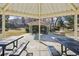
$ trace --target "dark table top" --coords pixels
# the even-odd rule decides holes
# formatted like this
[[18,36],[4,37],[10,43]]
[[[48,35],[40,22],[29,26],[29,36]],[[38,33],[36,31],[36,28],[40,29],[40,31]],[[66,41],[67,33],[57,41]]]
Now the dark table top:
[[0,46],[7,45],[13,42],[14,41],[18,40],[24,36],[12,36],[8,38],[6,38],[0,41]]

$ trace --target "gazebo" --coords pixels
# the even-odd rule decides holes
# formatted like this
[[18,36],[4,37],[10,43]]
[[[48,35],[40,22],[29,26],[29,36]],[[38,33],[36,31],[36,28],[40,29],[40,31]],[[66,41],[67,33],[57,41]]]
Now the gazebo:
[[[37,20],[38,21],[33,21],[29,23],[27,23],[29,26],[29,32],[32,33],[32,26],[36,25],[39,26],[39,21]],[[46,27],[48,32],[50,30],[49,26],[51,26],[49,24],[43,21],[40,21],[40,27],[41,25]]]
[[43,18],[52,17],[65,16],[70,15],[74,15],[74,31],[75,39],[77,39],[77,16],[79,13],[79,4],[75,3],[0,3],[0,13],[2,16],[2,32],[3,36],[2,34],[3,38],[5,35],[5,15],[10,15],[17,16],[28,17],[35,18],[39,19],[39,41],[40,39],[40,20]]

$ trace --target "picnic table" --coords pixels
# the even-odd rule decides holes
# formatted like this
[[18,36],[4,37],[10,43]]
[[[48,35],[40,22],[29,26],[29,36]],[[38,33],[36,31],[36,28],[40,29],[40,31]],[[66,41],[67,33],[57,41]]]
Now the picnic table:
[[[72,51],[77,55],[79,55],[79,41],[75,40],[72,38],[71,38],[64,36],[56,34],[50,34],[46,35],[41,35],[41,39],[39,40],[43,41],[56,42],[60,43],[61,45],[61,52],[63,55],[63,52],[65,52],[66,56],[67,54],[67,48]],[[65,51],[64,51],[63,50],[63,45],[65,47]]]
[[10,37],[0,41],[0,47],[2,47],[1,51],[2,49],[2,53],[1,56],[4,56],[5,54],[6,47],[11,44],[13,44],[13,48],[16,47],[18,47],[18,40],[24,37],[22,36],[12,36]]

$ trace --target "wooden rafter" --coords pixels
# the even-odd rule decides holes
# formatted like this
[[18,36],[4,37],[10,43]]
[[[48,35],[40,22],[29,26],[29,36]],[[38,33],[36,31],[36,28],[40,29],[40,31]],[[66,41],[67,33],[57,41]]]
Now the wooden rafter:
[[[79,9],[78,8],[76,8],[76,6],[73,3],[69,4],[70,5],[70,7],[72,10],[66,10],[66,11],[62,11],[62,12],[55,12],[56,13],[42,14],[42,13],[38,13],[38,14],[32,14],[32,13],[23,13],[23,12],[13,11],[13,10],[11,11],[11,10],[8,10],[9,7],[11,7],[10,4],[7,3],[7,4],[5,4],[5,6],[3,8],[4,11],[4,10],[6,15],[24,16],[23,17],[28,17],[29,16],[29,17],[33,17],[34,18],[58,17],[58,16],[74,15],[75,13],[74,11],[76,11],[78,15],[79,14],[79,11],[78,11]],[[39,12],[41,12],[39,8]],[[0,14],[2,14],[1,12]],[[7,10],[7,11],[6,11]],[[74,11],[73,10],[74,10]]]
[[10,6],[8,2],[7,5],[6,3],[2,10],[5,11],[9,8],[9,7]]
[[77,10],[76,6],[72,3],[69,3],[70,6],[73,11],[76,11]]

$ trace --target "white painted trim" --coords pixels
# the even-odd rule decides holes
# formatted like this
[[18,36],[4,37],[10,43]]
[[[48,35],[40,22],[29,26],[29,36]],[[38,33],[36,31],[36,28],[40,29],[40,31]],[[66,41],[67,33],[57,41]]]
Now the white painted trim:
[[77,39],[77,14],[75,14],[74,17],[74,34],[76,41]]
[[9,2],[8,4],[7,2],[3,9],[4,11],[5,12],[10,6]]
[[72,3],[69,4],[72,10],[75,11],[77,10],[76,6]]
[[[13,15],[18,16],[29,17],[36,18],[40,18],[53,17],[63,16],[70,15],[75,15],[75,10],[77,12],[78,11],[78,15],[79,13],[78,9],[79,11],[79,8],[78,8],[72,3],[69,4],[71,10],[72,8],[72,10],[67,11],[69,10],[60,12],[45,14],[42,14],[40,10],[40,12],[40,13],[38,11],[38,14],[34,14],[24,13],[13,11],[9,11],[8,8],[12,6],[8,3],[7,5],[7,2],[3,9],[0,8],[0,11],[3,11],[4,10],[6,15]],[[3,13],[1,12],[0,12],[1,15]],[[39,6],[40,9],[41,11],[41,8]],[[38,15],[40,14],[40,16]],[[6,12],[6,10],[7,10],[7,11]],[[77,10],[76,10],[76,9],[77,9]]]
[[6,37],[5,36],[5,14],[3,10],[2,19],[2,38]]
[[[41,18],[54,17],[63,16],[70,15],[74,15],[76,13],[74,11],[67,11],[55,13],[47,14],[40,14],[40,17],[39,14],[35,14],[23,13],[11,11],[7,11],[6,10],[5,15],[12,15],[17,16],[28,17],[37,18]],[[79,10],[77,13],[78,14],[79,14]],[[2,13],[3,12],[0,13],[1,15]]]

